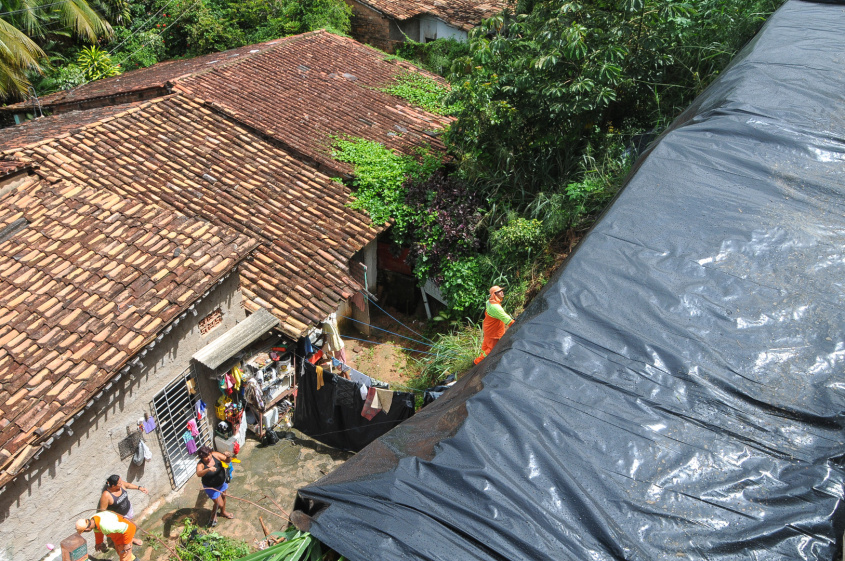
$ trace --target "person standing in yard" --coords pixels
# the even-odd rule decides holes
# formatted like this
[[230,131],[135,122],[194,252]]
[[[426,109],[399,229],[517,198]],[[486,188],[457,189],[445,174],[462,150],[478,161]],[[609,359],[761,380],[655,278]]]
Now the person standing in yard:
[[95,530],[95,549],[99,551],[105,551],[104,536],[108,536],[113,543],[121,561],[132,561],[136,558],[132,553],[132,547],[136,530],[135,524],[120,515],[110,511],[102,511],[87,519],[81,519],[76,522],[76,530],[80,535],[91,530]]
[[481,354],[474,360],[474,364],[478,364],[490,353],[509,327],[515,321],[504,310],[501,304],[504,297],[504,289],[498,286],[492,286],[489,292],[490,296],[486,304],[485,318],[482,325],[483,333],[483,340]]
[[231,452],[222,453],[213,451],[207,446],[202,446],[197,450],[200,460],[197,465],[196,474],[201,478],[203,487],[206,493],[214,502],[209,527],[217,526],[218,508],[220,515],[228,519],[233,519],[234,515],[225,511],[226,499],[224,493],[227,489],[226,472],[221,462],[223,461],[230,462],[232,457]]
[[[134,511],[129,499],[127,490],[132,489],[139,490],[144,493],[149,494],[146,488],[129,483],[123,480],[116,474],[109,476],[106,481],[107,487],[103,492],[100,499],[98,507],[98,511],[110,511],[122,516],[128,520],[134,520]],[[133,542],[136,546],[143,544],[140,540],[134,538]]]

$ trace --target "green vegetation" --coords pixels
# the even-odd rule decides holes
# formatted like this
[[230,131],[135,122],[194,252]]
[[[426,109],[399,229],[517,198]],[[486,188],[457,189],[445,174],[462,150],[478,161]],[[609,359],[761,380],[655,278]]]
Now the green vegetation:
[[336,160],[352,164],[355,174],[352,184],[355,189],[353,208],[365,210],[369,213],[374,223],[383,224],[394,220],[394,235],[403,239],[408,235],[418,218],[405,203],[405,189],[403,185],[405,179],[431,175],[440,164],[439,159],[427,152],[420,152],[418,159],[405,155],[398,155],[378,142],[355,138],[334,138],[333,145],[333,156]]
[[119,1],[106,0],[90,5],[84,0],[66,0],[59,2],[48,0],[13,0],[3,3],[5,17],[0,18],[0,41],[3,47],[0,51],[0,98],[11,98],[24,96],[31,85],[27,73],[42,74],[45,66],[50,65],[49,47],[56,38],[75,38],[80,41],[92,42],[112,35],[111,25],[94,9],[98,8],[103,12],[111,12],[117,19],[121,13]]
[[446,179],[415,179],[405,185],[427,185],[416,198],[435,200],[439,183],[450,182],[461,192],[475,192],[477,219],[461,218],[468,227],[460,244],[445,247],[432,241],[444,237],[433,225],[446,223],[449,209],[440,207],[436,219],[421,213],[415,227],[411,253],[418,278],[434,277],[451,306],[440,318],[451,322],[451,332],[438,338],[433,359],[423,362],[420,383],[436,380],[436,373],[457,367],[443,358],[475,355],[477,326],[454,323],[461,318],[480,319],[487,288],[494,283],[507,287],[505,309],[517,313],[544,284],[563,253],[586,231],[616,194],[639,151],[671,122],[719,73],[782,0],[634,0],[584,3],[568,0],[523,0],[473,30],[466,46],[443,41],[404,45],[398,52],[415,63],[446,76],[453,85],[445,103],[455,108],[455,120],[444,137],[453,160]]
[[380,89],[380,91],[402,98],[414,105],[436,114],[442,115],[450,113],[456,109],[445,105],[444,100],[449,91],[447,87],[428,77],[418,73],[407,72],[397,75],[394,79],[394,83],[386,87]]
[[[419,390],[427,389],[437,384],[450,374],[460,375],[471,368],[481,346],[482,340],[481,325],[469,320],[465,323],[455,322],[447,333],[438,335],[436,342],[429,351],[433,354],[423,359],[415,359],[419,372],[409,383],[409,387]],[[439,319],[446,319],[444,315]]]
[[92,0],[40,1],[33,3],[29,1],[24,4],[13,4],[8,11],[15,11],[14,20],[0,21],[0,39],[7,48],[0,51],[0,95],[10,102],[25,97],[30,83],[41,96],[60,89],[69,89],[89,81],[148,66],[169,59],[195,56],[275,39],[283,36],[321,29],[347,35],[350,29],[351,8],[342,0]]
[[319,561],[328,558],[344,561],[345,557],[334,554],[327,555],[330,551],[309,533],[299,531],[292,526],[283,532],[274,534],[285,538],[285,542],[270,547],[262,551],[256,552],[241,558],[237,561]]
[[[180,545],[175,549],[182,561],[234,561],[248,555],[252,549],[245,542],[224,536],[216,532],[206,532],[198,528],[190,519],[186,519],[184,527],[180,535]],[[175,561],[175,556],[170,558]]]

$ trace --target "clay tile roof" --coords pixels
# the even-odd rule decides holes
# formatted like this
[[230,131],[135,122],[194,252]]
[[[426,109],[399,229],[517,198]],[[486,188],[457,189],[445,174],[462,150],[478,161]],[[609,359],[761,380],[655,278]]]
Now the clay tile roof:
[[0,129],[0,150],[4,151],[15,147],[28,145],[49,137],[55,137],[76,129],[82,125],[102,120],[107,117],[122,113],[137,105],[137,103],[102,107],[84,111],[73,111],[45,118],[32,119],[15,126]]
[[[272,47],[284,38],[268,42],[247,46],[219,53],[214,53],[193,58],[167,61],[145,68],[129,71],[117,76],[91,82],[70,90],[57,92],[40,98],[42,109],[60,105],[70,105],[94,99],[128,95],[144,92],[160,95],[166,94],[166,83],[180,76],[204,70],[214,65],[228,62],[238,57]],[[32,109],[32,102],[22,102],[0,108],[0,111],[19,112]]]
[[[167,326],[157,314],[162,302],[183,310],[241,261],[255,246],[256,240],[165,209],[135,203],[115,194],[67,181],[49,181],[32,174],[4,194],[0,220],[0,328],[0,487],[17,474],[39,450],[42,443],[58,430],[117,374],[120,368]],[[196,274],[182,277],[167,290],[156,291],[153,280],[166,270],[193,269]],[[189,247],[220,260],[217,268],[209,262],[201,265],[186,252],[174,259],[175,249]],[[186,284],[195,297],[177,303],[175,288]],[[152,229],[146,215],[152,211],[158,218],[158,226]],[[124,300],[113,299],[114,293],[129,290]]]
[[28,168],[32,167],[31,163],[18,160],[10,159],[12,160],[0,160],[0,177],[4,177],[8,175],[13,174]]
[[435,80],[442,80],[411,65],[387,58],[383,53],[353,40],[326,32],[316,32],[288,38],[274,47],[175,81],[174,88],[196,97],[283,142],[294,151],[325,166],[334,173],[350,173],[350,166],[332,160],[329,145],[333,135],[358,137],[376,141],[399,152],[415,154],[420,147],[444,151],[442,141],[431,132],[443,129],[450,119],[435,115],[410,105],[401,99],[378,90],[392,84],[397,75],[409,72],[420,72]]
[[[317,31],[193,59],[167,62],[84,85],[70,93],[62,92],[41,98],[43,108],[102,97],[116,96],[143,87],[154,88],[164,95],[166,85],[200,100],[217,111],[225,113],[284,144],[296,157],[316,163],[333,175],[351,173],[351,166],[332,159],[330,145],[332,136],[352,136],[376,141],[403,153],[416,154],[420,147],[445,152],[439,133],[451,119],[427,112],[401,99],[377,90],[391,84],[398,75],[409,72],[419,72],[446,85],[442,79],[358,42],[323,31]],[[17,127],[0,132],[0,143],[8,151]],[[121,139],[116,137],[97,145],[104,150]],[[2,110],[14,110],[14,105]]]
[[[42,174],[86,183],[149,204],[161,206],[232,229],[259,240],[261,244],[251,261],[241,266],[241,284],[247,309],[267,308],[281,320],[281,329],[295,338],[336,310],[339,303],[360,288],[350,275],[348,262],[353,255],[374,239],[383,227],[372,227],[367,214],[349,209],[350,189],[299,161],[273,139],[257,134],[223,114],[211,111],[195,100],[176,94],[144,103],[122,115],[80,127],[77,131],[14,150],[17,154],[38,164]],[[175,279],[187,289],[193,270],[187,264],[173,268]],[[203,266],[223,267],[210,259]],[[200,252],[192,258],[199,263],[204,253]]]
[[491,17],[505,8],[508,4],[507,0],[361,0],[356,0],[396,19],[402,21],[420,15],[427,14],[435,16],[450,25],[466,31],[478,25],[484,19]]

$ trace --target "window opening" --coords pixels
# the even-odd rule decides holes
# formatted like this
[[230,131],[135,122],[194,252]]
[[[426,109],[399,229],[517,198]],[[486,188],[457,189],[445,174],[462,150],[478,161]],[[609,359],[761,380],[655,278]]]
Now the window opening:
[[[196,420],[195,404],[200,397],[189,392],[187,381],[192,380],[193,387],[197,387],[196,376],[192,368],[188,368],[153,398],[153,408],[157,422],[159,440],[163,450],[168,470],[174,490],[180,488],[195,474],[197,460],[197,456],[189,454],[182,436],[187,430],[187,422],[192,419]],[[197,447],[211,444],[207,421],[197,421],[199,436],[193,437]]]

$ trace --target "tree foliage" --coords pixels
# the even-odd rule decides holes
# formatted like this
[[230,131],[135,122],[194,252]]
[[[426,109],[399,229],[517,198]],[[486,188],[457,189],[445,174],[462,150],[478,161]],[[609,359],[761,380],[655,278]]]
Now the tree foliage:
[[44,65],[49,63],[48,55],[38,43],[48,41],[51,36],[74,36],[90,43],[112,34],[112,27],[86,0],[13,0],[3,3],[6,14],[0,21],[0,98],[25,98],[31,85],[28,73],[42,73]]
[[775,8],[779,0],[627,0],[621,1],[523,0],[514,8],[489,19],[470,33],[470,54],[454,61],[452,101],[463,107],[447,138],[458,155],[464,175],[490,192],[526,204],[540,191],[559,188],[577,168],[577,163],[591,135],[612,121],[628,120],[645,127],[686,105],[760,24],[764,16]]

